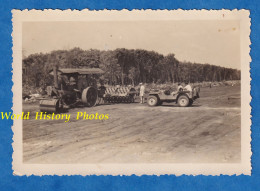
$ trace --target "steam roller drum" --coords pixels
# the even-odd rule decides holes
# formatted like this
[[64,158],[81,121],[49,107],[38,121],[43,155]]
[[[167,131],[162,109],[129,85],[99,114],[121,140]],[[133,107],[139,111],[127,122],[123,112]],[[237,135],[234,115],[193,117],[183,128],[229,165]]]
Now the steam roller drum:
[[84,89],[82,93],[82,101],[86,106],[91,107],[95,106],[97,101],[98,94],[96,89],[92,87],[87,87],[89,88]]
[[59,112],[60,108],[60,100],[58,99],[52,99],[50,100],[40,100],[40,110],[41,112],[54,113]]

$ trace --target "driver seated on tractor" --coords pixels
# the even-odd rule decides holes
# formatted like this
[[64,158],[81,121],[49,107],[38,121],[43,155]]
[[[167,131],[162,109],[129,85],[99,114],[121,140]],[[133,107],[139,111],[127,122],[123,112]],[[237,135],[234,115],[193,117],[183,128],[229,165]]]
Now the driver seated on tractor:
[[70,77],[68,89],[70,91],[74,91],[72,90],[76,91],[80,91],[76,88],[79,88],[77,86],[77,82],[75,78],[74,77]]

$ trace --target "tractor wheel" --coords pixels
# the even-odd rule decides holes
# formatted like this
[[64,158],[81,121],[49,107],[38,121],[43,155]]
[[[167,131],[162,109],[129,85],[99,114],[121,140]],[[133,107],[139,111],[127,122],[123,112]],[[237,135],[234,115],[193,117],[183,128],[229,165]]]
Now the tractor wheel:
[[147,100],[148,105],[154,107],[152,106],[156,106],[158,102],[158,98],[155,96],[149,96]]
[[178,105],[181,107],[187,107],[189,104],[189,98],[187,96],[183,95],[181,95],[178,99]]
[[98,95],[97,91],[96,89],[92,87],[87,87],[89,88],[84,89],[82,93],[82,101],[86,106],[91,107],[95,106],[97,101]]

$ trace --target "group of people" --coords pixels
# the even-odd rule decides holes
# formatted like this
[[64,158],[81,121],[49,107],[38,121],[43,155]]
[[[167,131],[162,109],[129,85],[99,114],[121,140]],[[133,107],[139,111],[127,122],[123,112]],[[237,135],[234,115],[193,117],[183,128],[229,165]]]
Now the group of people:
[[[183,83],[178,83],[177,91],[176,91],[172,93],[177,93],[181,91],[192,91],[192,89],[191,85],[187,82],[186,81],[184,86]],[[140,103],[143,104],[144,102],[145,86],[146,85],[142,83],[138,84],[140,85],[140,90],[139,94],[140,98]],[[170,90],[169,92],[169,96],[171,94]]]

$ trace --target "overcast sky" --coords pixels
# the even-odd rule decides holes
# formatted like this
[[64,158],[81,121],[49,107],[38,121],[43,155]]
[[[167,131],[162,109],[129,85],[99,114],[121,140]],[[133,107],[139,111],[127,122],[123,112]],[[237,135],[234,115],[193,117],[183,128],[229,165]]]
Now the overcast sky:
[[75,47],[79,47],[85,50],[91,49],[108,50],[113,50],[117,48],[138,49],[153,50],[164,55],[174,53],[177,59],[181,61],[188,61],[200,63],[206,63],[233,68],[240,69],[240,42],[239,21],[217,21],[213,20],[211,21],[124,21],[112,22],[110,21],[104,22],[29,22],[23,23],[23,53],[27,56],[34,53],[46,53],[55,50],[67,50]]

